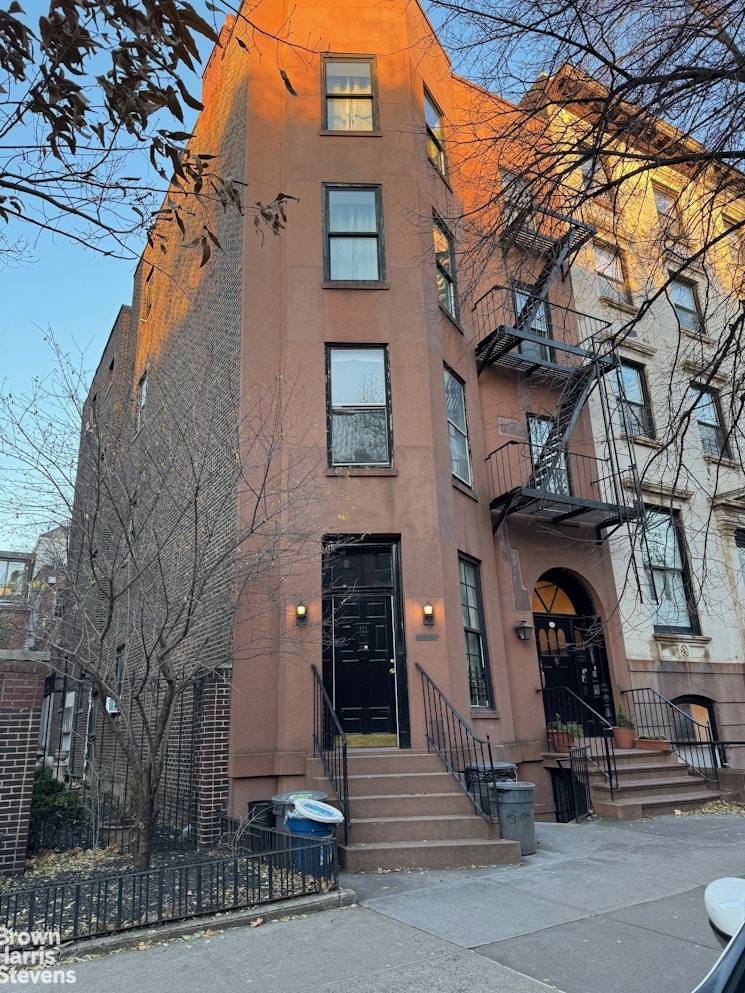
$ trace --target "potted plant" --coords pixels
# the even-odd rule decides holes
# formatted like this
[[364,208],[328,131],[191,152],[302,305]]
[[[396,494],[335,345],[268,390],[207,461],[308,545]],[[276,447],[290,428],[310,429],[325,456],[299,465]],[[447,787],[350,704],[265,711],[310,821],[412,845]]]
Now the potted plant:
[[557,714],[555,721],[550,722],[547,726],[548,742],[549,751],[558,752],[568,752],[571,748],[575,738],[583,736],[583,729],[582,725],[576,722],[563,722]]
[[613,734],[615,745],[620,749],[631,749],[634,747],[635,735],[635,730],[634,723],[622,707],[619,707],[616,716],[616,722],[613,728]]
[[655,751],[670,752],[672,747],[670,740],[662,736],[639,735],[636,740],[636,748]]

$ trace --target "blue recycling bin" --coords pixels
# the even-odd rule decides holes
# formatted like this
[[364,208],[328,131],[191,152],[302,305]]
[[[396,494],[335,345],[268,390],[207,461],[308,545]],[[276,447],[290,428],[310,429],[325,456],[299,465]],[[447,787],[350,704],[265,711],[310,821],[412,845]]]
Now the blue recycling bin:
[[310,819],[287,814],[285,818],[285,826],[291,835],[292,863],[296,871],[319,878],[328,877],[333,870],[333,845],[321,846],[318,842],[330,843],[335,835],[332,826],[327,823],[321,823]]

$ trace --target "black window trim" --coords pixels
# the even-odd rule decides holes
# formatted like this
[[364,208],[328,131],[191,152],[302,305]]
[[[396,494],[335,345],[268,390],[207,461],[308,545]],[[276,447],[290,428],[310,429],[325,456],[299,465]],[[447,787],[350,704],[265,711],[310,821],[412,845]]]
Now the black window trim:
[[[394,452],[390,374],[389,343],[326,342],[324,346],[325,352],[327,450],[327,467],[332,470],[344,469],[355,470],[368,468],[373,469],[394,468]],[[387,463],[334,463],[332,456],[332,405],[331,352],[336,349],[340,350],[344,349],[351,350],[369,349],[382,350],[384,355],[385,395],[388,459]]]
[[423,84],[423,115],[427,139],[433,141],[441,156],[443,165],[442,169],[429,153],[429,149],[427,147],[427,157],[442,178],[447,180],[448,176],[448,157],[444,139],[436,136],[432,130],[427,119],[426,108],[427,100],[432,106],[439,117],[441,128],[446,117],[442,112],[440,102],[435,99],[427,85]]
[[458,289],[457,270],[455,258],[455,240],[453,232],[434,208],[432,209],[433,226],[437,226],[447,241],[450,260],[451,272],[447,273],[441,266],[437,258],[437,254],[435,249],[435,259],[436,273],[441,273],[446,280],[450,282],[452,289],[454,305],[454,314],[447,310],[438,299],[439,306],[457,326],[460,318],[460,311],[458,295]]
[[[673,531],[677,542],[682,565],[681,570],[689,622],[689,626],[653,624],[654,632],[658,634],[678,634],[699,636],[701,632],[700,621],[693,594],[689,554],[680,512],[677,508],[664,505],[646,504],[644,510],[648,512],[667,514],[672,520]],[[645,547],[645,567],[651,574],[653,570],[647,556]]]
[[[646,433],[642,435],[635,433],[630,436],[635,437],[642,437],[655,440],[657,435],[655,421],[649,392],[646,368],[644,364],[624,358],[620,360],[620,365],[635,369],[639,374],[643,400],[641,404],[635,401],[630,401],[625,394],[625,389],[623,399],[619,398],[620,402],[630,406],[635,409],[635,415],[647,429]],[[625,432],[628,433],[625,417],[622,422]],[[643,412],[641,418],[636,411],[638,407]]]
[[[321,55],[321,129],[324,134],[353,136],[361,137],[380,134],[379,107],[379,94],[376,55],[367,54],[326,52]],[[328,122],[328,100],[331,95],[327,93],[327,80],[326,67],[329,62],[368,62],[371,66],[371,95],[346,95],[351,99],[372,99],[372,131],[330,129]]]
[[[465,425],[465,435],[468,457],[468,464],[470,477],[470,481],[464,480],[453,471],[453,463],[448,434],[448,450],[450,459],[451,477],[463,486],[467,487],[470,491],[474,489],[473,457],[472,456],[468,418],[468,413],[466,397],[466,381],[460,376],[445,362],[443,362],[443,371],[448,373],[461,385],[463,392],[463,401]],[[445,412],[446,428],[451,423],[447,413],[447,393],[445,389],[445,385],[443,380],[443,388],[445,396]]]
[[[486,619],[484,607],[481,577],[482,561],[460,550],[458,550],[458,587],[460,599],[461,618],[464,634],[464,659],[466,663],[466,674],[469,684],[469,701],[472,708],[479,709],[492,710],[496,708],[486,628]],[[468,666],[468,658],[467,643],[465,638],[466,632],[478,634],[480,638],[484,669],[487,698],[488,702],[485,706],[471,703],[470,682],[470,670]],[[477,608],[479,613],[480,631],[465,624],[463,616],[463,601],[460,574],[460,564],[461,560],[475,567]]]
[[[706,393],[711,398],[717,419],[717,429],[719,437],[719,455],[704,451],[702,439],[701,441],[703,453],[709,457],[727,460],[731,458],[730,439],[721,404],[721,391],[714,386],[705,386],[693,380],[690,384],[690,389],[698,391],[700,396]],[[700,423],[695,408],[692,413],[700,430]]]
[[[378,287],[386,283],[386,267],[384,233],[383,212],[382,185],[374,183],[344,183],[324,182],[323,187],[322,208],[324,284],[333,287],[355,288]],[[378,260],[378,278],[374,280],[341,280],[332,278],[330,270],[330,239],[332,237],[373,237],[377,238]],[[332,232],[329,226],[330,215],[329,194],[334,191],[355,190],[372,190],[375,194],[376,222],[376,233],[362,232]]]

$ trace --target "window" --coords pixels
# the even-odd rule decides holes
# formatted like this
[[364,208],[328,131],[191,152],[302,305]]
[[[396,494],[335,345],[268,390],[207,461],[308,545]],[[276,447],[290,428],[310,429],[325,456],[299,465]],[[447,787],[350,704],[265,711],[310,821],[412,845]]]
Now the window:
[[714,390],[692,385],[689,390],[688,398],[691,405],[692,414],[698,425],[703,451],[707,454],[718,458],[728,456],[728,450],[721,412],[718,392]]
[[595,205],[607,208],[612,207],[610,181],[602,161],[591,147],[582,150],[583,159],[580,165],[582,180],[582,189],[589,199]]
[[140,430],[144,422],[144,413],[147,397],[147,389],[148,383],[147,376],[147,372],[144,372],[139,381],[137,389],[136,406],[136,430]]
[[652,189],[659,222],[664,235],[673,240],[678,241],[683,240],[684,234],[682,220],[678,206],[676,194],[663,187],[653,184]]
[[23,597],[26,591],[27,563],[21,560],[0,559],[0,597],[7,598]]
[[532,192],[526,179],[518,175],[514,175],[501,169],[500,176],[503,198],[503,208],[504,222],[508,226],[520,218],[522,229],[533,232],[536,228],[535,216],[536,206]]
[[69,754],[71,750],[76,696],[75,690],[65,693],[61,726],[61,752]]
[[424,112],[427,140],[427,149],[429,158],[443,176],[446,176],[446,161],[444,139],[443,115],[430,95],[425,88],[424,95]]
[[325,57],[323,62],[324,112],[324,129],[331,131],[368,132],[377,129],[377,122],[374,62],[372,58],[356,59]]
[[724,228],[731,258],[733,263],[740,268],[745,263],[745,229],[743,225],[745,222],[741,219],[724,215],[723,220]]
[[679,324],[680,328],[693,333],[701,333],[702,325],[697,291],[695,285],[684,280],[678,279],[671,279],[669,284],[668,293]]
[[[533,334],[547,339],[551,337],[551,331],[549,305],[546,300],[538,300],[533,289],[527,286],[517,285],[513,288],[516,326],[522,325],[522,329],[528,331]],[[519,349],[521,354],[544,361],[548,361],[552,358],[550,346],[527,340],[520,340]],[[521,317],[532,307],[532,314],[529,328],[522,324]]]
[[112,358],[108,368],[107,377],[107,382],[108,386],[111,386],[114,376],[115,358]]
[[326,187],[326,208],[325,212],[326,242],[325,277],[328,282],[378,282],[384,278],[384,266],[383,262],[381,196],[379,187]]
[[664,509],[648,508],[645,513],[644,542],[645,568],[650,601],[655,603],[655,630],[662,632],[686,631],[691,632],[698,630],[694,608],[690,600],[690,582],[677,512]]
[[[544,452],[549,436],[554,425],[554,421],[549,417],[529,414],[527,419],[531,461],[532,467],[532,487],[550,493],[562,495],[569,495],[571,491],[566,457],[566,453],[562,451],[553,467],[548,470],[542,463],[544,459]],[[550,463],[554,463],[554,458],[548,453],[545,458]]]
[[745,530],[738,528],[735,532],[735,544],[737,556],[738,572],[738,590],[741,599],[745,602]]
[[[124,668],[125,644],[122,643],[116,646],[114,676],[115,686],[117,695],[121,698],[124,682]],[[106,710],[111,714],[115,714],[119,713],[119,707],[117,701],[114,697],[107,696],[105,702]]]
[[631,299],[626,280],[622,258],[618,250],[610,246],[594,243],[595,266],[599,292],[600,296],[618,303],[629,304]]
[[334,466],[390,466],[392,453],[387,352],[386,347],[328,347],[327,352],[329,465]]
[[452,475],[469,486],[472,484],[472,477],[465,405],[465,387],[462,381],[445,367],[444,372],[445,395],[451,467]]
[[622,360],[617,370],[616,392],[625,432],[630,436],[654,438],[655,433],[645,374],[643,367]]
[[484,630],[484,618],[480,579],[480,566],[477,562],[460,554],[459,559],[460,586],[464,626],[466,658],[468,670],[471,706],[493,708],[493,699],[486,641]]
[[438,218],[433,217],[433,232],[436,269],[436,281],[438,297],[440,305],[453,319],[457,321],[457,304],[455,280],[455,268],[453,242],[452,236],[446,227]]

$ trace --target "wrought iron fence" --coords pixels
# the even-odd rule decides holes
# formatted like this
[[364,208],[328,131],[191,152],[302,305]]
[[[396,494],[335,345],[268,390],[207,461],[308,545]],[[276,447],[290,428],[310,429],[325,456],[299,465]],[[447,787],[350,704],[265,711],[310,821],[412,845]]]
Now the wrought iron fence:
[[349,815],[348,767],[347,762],[347,738],[316,666],[311,666],[314,683],[313,737],[315,754],[320,758],[326,776],[334,790],[339,806],[344,817],[344,836],[346,844]]
[[63,941],[91,937],[216,913],[261,906],[267,903],[335,889],[338,882],[336,843],[334,839],[311,839],[276,835],[278,847],[263,851],[171,865],[146,870],[94,875],[90,878],[42,885],[0,893],[0,925],[15,931],[56,931]]
[[589,772],[595,770],[602,773],[610,790],[611,799],[619,784],[612,724],[567,687],[553,687],[539,690],[543,697],[549,751],[571,755],[572,751],[581,749],[585,752],[589,783]]
[[424,702],[426,737],[429,750],[437,753],[459,786],[470,798],[479,814],[487,821],[496,822],[498,816],[492,811],[488,796],[488,788],[495,781],[496,775],[489,735],[484,740],[476,735],[462,716],[448,700],[437,685],[419,664],[414,663],[421,677]]

